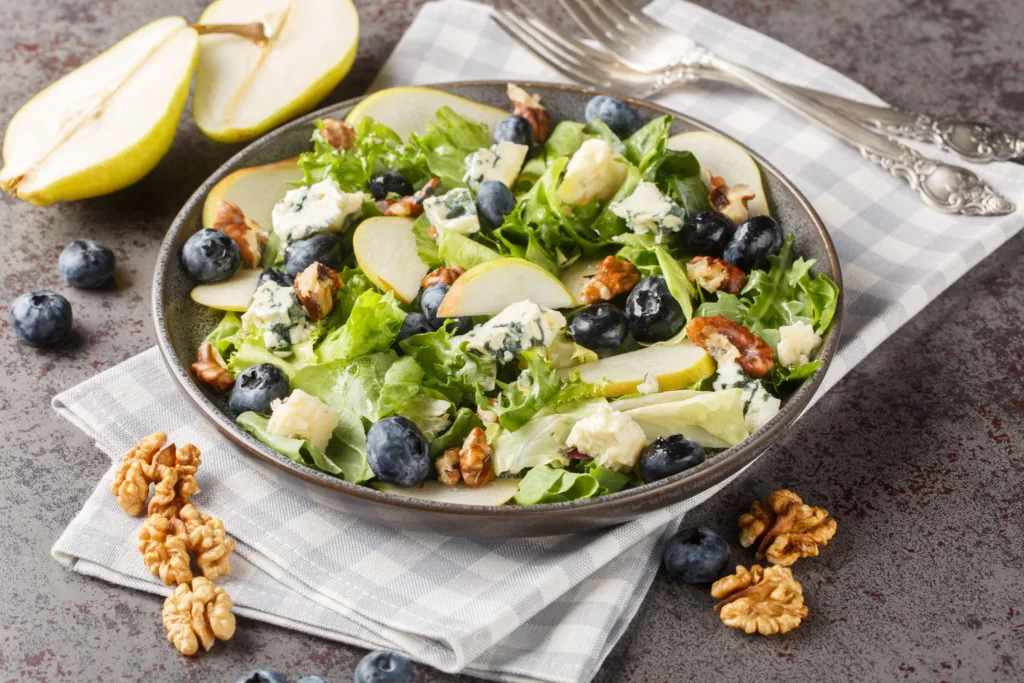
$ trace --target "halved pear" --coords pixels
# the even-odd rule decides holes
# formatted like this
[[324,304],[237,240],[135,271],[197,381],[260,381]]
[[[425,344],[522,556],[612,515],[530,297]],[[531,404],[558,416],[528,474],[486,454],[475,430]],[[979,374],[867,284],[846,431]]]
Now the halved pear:
[[755,197],[746,205],[750,215],[769,215],[769,209],[760,171],[756,162],[743,148],[734,142],[720,135],[705,131],[691,131],[670,137],[666,145],[668,149],[690,151],[700,163],[702,180],[708,185],[708,170],[716,176],[722,177],[728,185],[746,184],[755,191]]
[[376,286],[385,291],[392,291],[402,303],[411,303],[419,291],[420,284],[430,269],[420,260],[412,228],[414,222],[412,218],[379,216],[369,218],[361,222],[353,235],[353,251],[361,269]]
[[203,211],[203,227],[212,228],[214,214],[218,205],[223,201],[228,201],[237,205],[247,217],[255,221],[263,230],[270,231],[272,227],[272,209],[288,190],[295,189],[287,183],[303,179],[303,174],[297,165],[298,156],[277,162],[238,170],[225,177],[210,190],[205,201]]
[[547,308],[562,309],[578,305],[575,297],[553,274],[529,261],[519,258],[507,257],[488,261],[468,270],[454,282],[438,309],[438,317],[449,317],[497,314],[513,303],[528,300]]
[[600,259],[580,259],[565,269],[562,274],[560,279],[564,286],[575,296],[579,298],[584,287],[588,284],[590,280],[596,273]]
[[492,107],[433,88],[413,86],[405,86],[385,89],[368,96],[353,108],[346,117],[347,123],[354,124],[364,117],[369,117],[389,127],[405,140],[410,133],[424,134],[427,123],[434,120],[436,111],[443,106],[447,106],[460,115],[486,124],[492,129],[502,119],[508,116],[510,112]]
[[201,24],[232,24],[263,23],[268,39],[262,46],[240,36],[227,34],[207,34],[200,37],[201,51],[192,113],[198,126],[212,140],[235,142],[251,139],[309,110],[332,90],[348,72],[354,60],[358,42],[358,13],[350,0],[217,0],[208,7],[200,19]]
[[201,284],[194,287],[191,291],[191,297],[196,303],[212,308],[225,311],[245,312],[250,304],[257,287],[257,281],[262,271],[258,269],[243,268],[237,271],[235,275],[226,281],[210,284]]
[[647,347],[579,366],[563,372],[567,374],[572,370],[579,371],[581,379],[586,382],[597,382],[603,379],[608,381],[600,393],[607,397],[616,397],[635,392],[648,374],[655,374],[661,391],[675,390],[690,386],[713,375],[716,371],[716,364],[711,356],[687,339],[677,344]]
[[383,492],[401,495],[427,501],[468,505],[489,505],[496,506],[506,504],[518,491],[520,479],[510,478],[499,478],[481,487],[476,488],[460,485],[452,487],[433,480],[426,481],[419,487],[404,488],[378,481],[373,483],[374,488]]
[[89,62],[44,89],[23,106],[11,120],[4,138],[0,187],[15,196],[39,205],[98,196],[116,191],[138,181],[154,167],[171,145],[187,96],[198,53],[198,36],[182,17],[165,17],[143,26]]

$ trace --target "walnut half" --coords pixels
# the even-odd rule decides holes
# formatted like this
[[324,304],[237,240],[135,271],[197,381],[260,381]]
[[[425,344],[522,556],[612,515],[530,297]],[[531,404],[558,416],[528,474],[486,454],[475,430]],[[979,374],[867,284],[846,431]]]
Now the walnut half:
[[719,365],[735,360],[746,373],[754,377],[763,377],[774,367],[774,349],[744,326],[720,315],[706,317],[695,317],[686,326],[687,337],[697,346],[704,349],[713,356]]
[[535,94],[530,94],[522,88],[510,82],[507,86],[507,94],[513,105],[513,114],[521,116],[529,122],[534,134],[534,141],[539,144],[547,140],[553,128],[553,122],[550,114],[542,104],[540,96]]
[[196,563],[204,577],[212,581],[231,572],[230,555],[237,545],[234,540],[226,536],[223,522],[199,511],[189,504],[184,506],[179,513],[188,535],[190,549],[195,555]]
[[299,300],[304,308],[309,319],[313,322],[319,321],[328,315],[333,308],[334,296],[343,284],[339,274],[332,269],[318,262],[314,262],[297,275],[294,282],[295,289]]
[[262,247],[268,240],[268,236],[256,222],[246,217],[240,208],[232,202],[222,201],[216,207],[212,222],[212,228],[226,233],[238,245],[244,264],[252,269],[260,265],[262,253]]
[[452,285],[467,269],[457,266],[453,268],[440,267],[432,271],[425,276],[421,283],[421,287],[425,289],[431,285],[438,284]]
[[580,294],[581,299],[584,303],[592,304],[610,300],[619,295],[630,291],[641,280],[637,269],[631,262],[608,255],[598,263],[596,273],[583,288]]
[[714,293],[721,291],[731,294],[738,294],[745,284],[747,279],[746,273],[734,265],[720,258],[707,256],[696,256],[686,263],[686,272],[689,279],[697,283],[707,292]]
[[233,385],[234,379],[219,351],[211,343],[202,343],[197,352],[197,361],[190,366],[198,379],[209,385],[217,392],[225,391]]
[[112,482],[111,491],[124,511],[134,517],[141,513],[149,494],[149,485],[154,480],[155,461],[166,443],[167,435],[161,432],[156,432],[145,438],[126,452]]
[[183,655],[190,656],[196,653],[200,645],[207,651],[213,646],[215,639],[228,640],[233,636],[236,628],[235,618],[231,611],[233,603],[223,588],[217,587],[204,577],[195,577],[191,582],[178,585],[172,594],[166,598],[162,613],[163,622],[168,633],[168,639]]
[[479,427],[474,427],[467,436],[460,451],[459,465],[463,481],[470,487],[480,487],[494,480],[495,474],[491,461],[492,448],[487,442],[484,430]]
[[437,472],[439,482],[453,487],[456,486],[461,479],[460,464],[460,449],[454,447],[446,450],[435,461],[435,468]]
[[151,514],[140,529],[138,547],[143,556],[143,561],[152,574],[159,577],[165,585],[186,584],[193,579],[190,563],[188,534],[182,521],[176,517],[169,517],[162,514]]
[[323,125],[320,131],[322,138],[333,147],[338,150],[345,150],[351,147],[355,143],[357,135],[356,130],[353,126],[344,121],[331,118],[325,118],[321,120]]
[[750,547],[760,539],[755,555],[757,559],[765,558],[774,565],[791,566],[801,557],[818,557],[820,547],[826,546],[836,533],[837,523],[823,508],[806,505],[798,495],[788,490],[777,490],[762,501],[754,501],[749,512],[739,518],[739,539],[742,547]]
[[768,635],[785,633],[797,627],[808,614],[808,609],[803,600],[802,586],[794,579],[790,569],[776,566],[765,568],[755,564],[749,571],[742,566],[737,566],[735,574],[720,579],[711,586],[711,596],[722,600],[714,607],[724,624],[740,629],[749,634],[757,633]]

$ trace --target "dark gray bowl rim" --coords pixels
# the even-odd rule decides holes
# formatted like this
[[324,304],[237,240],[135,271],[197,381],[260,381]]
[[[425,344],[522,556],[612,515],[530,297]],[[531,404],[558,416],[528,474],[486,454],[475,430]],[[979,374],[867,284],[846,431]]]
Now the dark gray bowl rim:
[[[839,258],[826,227],[806,197],[776,168],[741,142],[702,121],[661,106],[614,94],[634,106],[684,121],[695,128],[717,133],[739,145],[757,161],[763,173],[769,173],[790,192],[811,220],[818,237],[824,245],[830,270],[839,289],[835,319],[820,352],[821,367],[793,393],[771,421],[744,441],[709,459],[702,465],[656,482],[591,499],[526,506],[504,505],[499,506],[440,503],[380,491],[371,487],[349,483],[295,462],[264,445],[238,427],[209,400],[174,353],[163,314],[164,307],[163,286],[167,268],[178,265],[173,242],[194,212],[201,212],[206,195],[217,182],[236,170],[235,165],[285,132],[311,124],[316,119],[331,115],[340,118],[369,94],[326,106],[283,125],[252,142],[221,165],[190,197],[174,219],[161,245],[154,274],[152,300],[154,322],[161,356],[184,395],[197,406],[219,431],[249,454],[306,482],[347,495],[410,511],[432,512],[471,517],[529,518],[566,510],[585,510],[599,515],[603,510],[641,503],[673,493],[694,495],[709,489],[753,462],[796,421],[822,383],[838,346],[842,326],[844,294]],[[609,92],[558,83],[517,81],[524,88],[555,89],[587,97]],[[447,90],[465,87],[505,88],[507,80],[449,82],[419,86]]]

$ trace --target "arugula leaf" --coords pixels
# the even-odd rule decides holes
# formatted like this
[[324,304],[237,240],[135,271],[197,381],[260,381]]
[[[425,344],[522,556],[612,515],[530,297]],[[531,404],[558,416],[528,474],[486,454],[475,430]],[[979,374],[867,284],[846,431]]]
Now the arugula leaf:
[[625,157],[632,163],[639,168],[640,172],[646,176],[647,169],[664,154],[670,127],[673,120],[672,116],[667,115],[652,120],[624,141],[625,149]]
[[497,399],[497,403],[493,405],[483,396],[482,392],[478,393],[477,403],[497,414],[500,424],[506,429],[513,432],[521,427],[543,409],[553,408],[561,404],[592,398],[595,394],[594,387],[580,380],[578,373],[573,373],[565,380],[560,379],[553,365],[540,350],[525,350],[520,355],[527,365],[524,375],[529,378],[529,384],[525,387],[518,381],[510,383],[497,382],[502,389]]
[[391,346],[397,336],[406,315],[395,298],[392,292],[382,295],[375,290],[369,289],[358,295],[344,324],[328,333],[319,347],[319,355],[323,362],[338,360],[351,360],[362,355],[386,349]]
[[820,368],[822,363],[818,359],[807,363],[788,368],[776,364],[773,368],[766,376],[761,379],[761,382],[776,392],[780,390],[781,385],[789,381],[804,379],[811,376]]
[[436,458],[449,448],[460,447],[471,430],[475,427],[483,428],[483,423],[472,409],[464,407],[457,411],[451,425],[446,432],[436,437],[430,442],[429,453],[432,459]]
[[461,116],[445,105],[436,112],[435,121],[427,123],[426,132],[422,137],[411,133],[410,141],[422,154],[431,173],[442,181],[448,189],[465,186],[463,179],[465,173],[465,157],[471,153],[490,146],[488,126]]

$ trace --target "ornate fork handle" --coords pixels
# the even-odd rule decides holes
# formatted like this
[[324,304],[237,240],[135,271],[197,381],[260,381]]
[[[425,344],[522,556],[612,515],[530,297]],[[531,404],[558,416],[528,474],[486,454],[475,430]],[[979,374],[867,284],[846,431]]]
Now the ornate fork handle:
[[966,160],[981,163],[987,163],[995,161],[1007,161],[1024,160],[1024,137],[1011,134],[984,123],[937,119],[920,113],[912,122],[906,123],[889,122],[877,119],[869,121],[871,125],[888,134],[933,144]]

